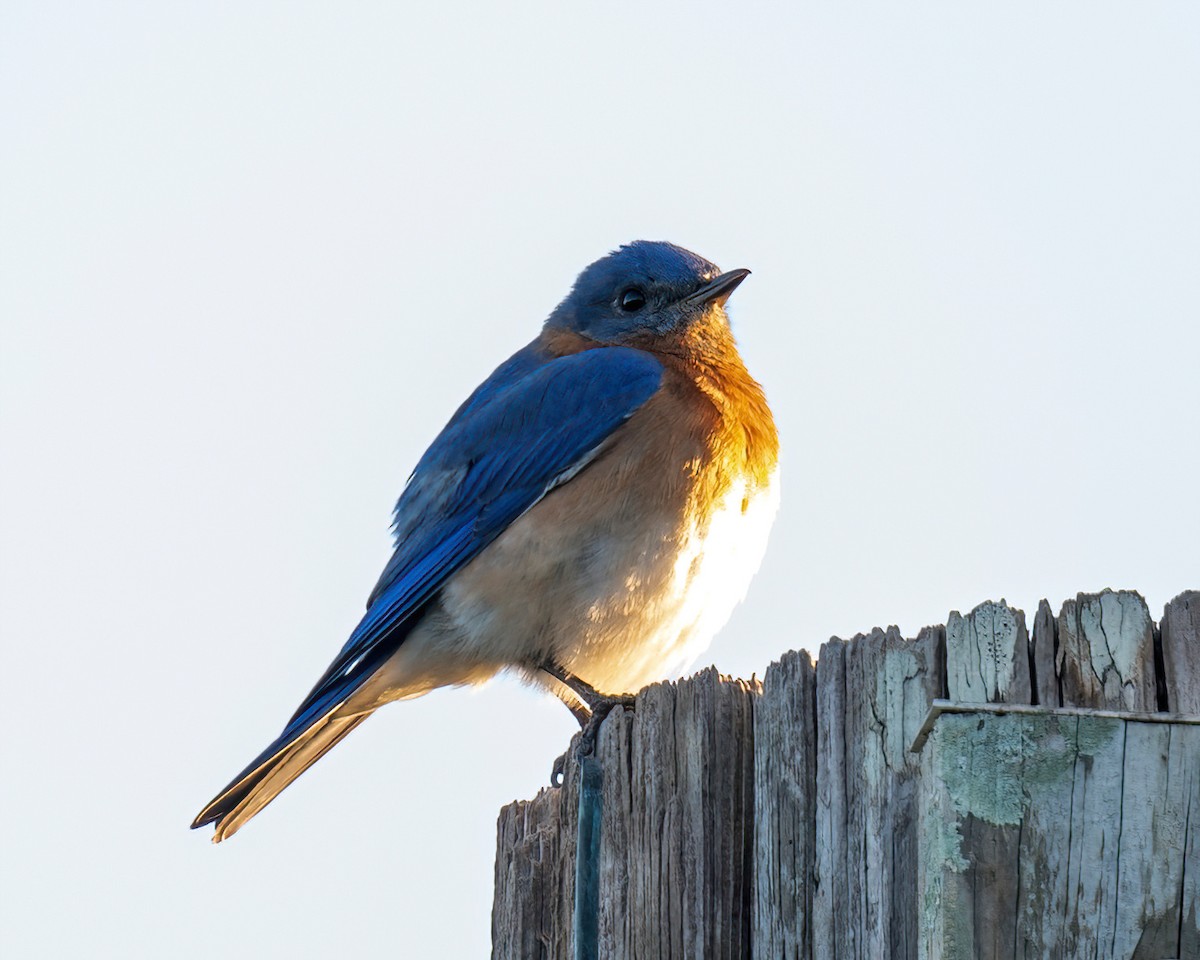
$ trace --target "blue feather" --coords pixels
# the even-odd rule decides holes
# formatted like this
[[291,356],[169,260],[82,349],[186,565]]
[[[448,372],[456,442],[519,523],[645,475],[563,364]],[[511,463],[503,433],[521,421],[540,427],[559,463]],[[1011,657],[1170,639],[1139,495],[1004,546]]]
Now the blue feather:
[[[605,449],[606,441],[660,389],[665,370],[653,356],[624,344],[677,340],[698,323],[716,324],[719,331],[727,321],[719,308],[748,271],[720,275],[716,265],[672,244],[637,241],[585,268],[569,295],[548,317],[541,337],[506,361],[463,403],[417,465],[395,508],[395,550],[370,597],[365,615],[278,738],[201,811],[192,827],[216,822],[215,841],[231,835],[365,719],[374,704],[362,703],[363,712],[353,713],[355,694],[401,647],[452,578],[559,484],[566,483]],[[551,354],[552,344],[577,342],[590,341],[589,348],[566,357]]]
[[316,721],[341,704],[395,652],[425,606],[450,577],[469,562],[546,493],[558,478],[574,469],[659,389],[663,367],[650,354],[623,347],[604,347],[550,360],[533,347],[527,347],[504,364],[465,402],[419,462],[395,509],[396,550],[369,599],[367,612],[338,655],[268,752],[279,752]]

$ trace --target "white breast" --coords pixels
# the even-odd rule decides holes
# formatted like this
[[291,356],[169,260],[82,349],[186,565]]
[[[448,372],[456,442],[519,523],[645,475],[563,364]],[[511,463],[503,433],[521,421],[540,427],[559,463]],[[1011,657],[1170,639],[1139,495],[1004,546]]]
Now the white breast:
[[593,610],[593,620],[599,628],[565,659],[572,670],[601,690],[633,691],[655,680],[677,676],[707,648],[715,634],[726,624],[735,606],[744,598],[750,582],[760,566],[779,503],[778,471],[774,472],[765,486],[750,483],[746,478],[737,478],[707,517],[687,517],[658,562],[659,570],[646,570],[620,610]]
[[656,680],[675,677],[705,649],[742,598],[760,564],[778,505],[778,478],[773,474],[765,486],[737,476],[711,511],[673,509],[667,502],[649,516],[635,498],[588,499],[588,486],[573,481],[515,522],[493,545],[445,586],[440,605],[402,645],[379,685],[384,699],[415,695],[444,684],[481,682],[506,667],[535,668],[551,661],[606,693],[632,692]]

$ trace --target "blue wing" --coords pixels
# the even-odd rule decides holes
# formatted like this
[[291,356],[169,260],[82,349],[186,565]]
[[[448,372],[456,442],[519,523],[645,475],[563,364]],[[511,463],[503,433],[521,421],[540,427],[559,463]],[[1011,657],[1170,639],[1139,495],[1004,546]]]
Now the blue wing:
[[424,608],[450,576],[464,566],[564,477],[580,467],[604,440],[652,396],[661,384],[662,366],[649,354],[624,347],[605,347],[551,360],[531,345],[498,369],[462,406],[420,460],[395,508],[396,550],[368,601],[367,613],[271,749],[279,751],[312,724],[345,701],[398,648]]
[[279,736],[203,809],[191,826],[216,822],[215,841],[230,835],[363,720],[363,716],[335,719],[329,717],[398,649],[444,583],[557,484],[581,468],[610,435],[659,389],[663,369],[651,355],[627,348],[605,346],[554,360],[533,344],[506,362],[462,405],[419,462],[395,508],[396,549],[368,602],[368,610],[338,655]]

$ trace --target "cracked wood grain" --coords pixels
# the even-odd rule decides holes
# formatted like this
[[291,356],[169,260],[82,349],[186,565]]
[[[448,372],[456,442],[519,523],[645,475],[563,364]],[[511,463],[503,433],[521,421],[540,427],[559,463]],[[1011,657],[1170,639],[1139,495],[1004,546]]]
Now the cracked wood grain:
[[755,705],[755,851],[753,933],[754,956],[793,960],[812,958],[812,909],[815,862],[816,674],[808,652],[790,652],[768,668],[763,681],[762,695]]
[[940,715],[923,750],[920,819],[921,956],[926,960],[1062,960],[1084,956],[1101,960],[1150,960],[1197,956],[1200,945],[1198,882],[1189,869],[1200,843],[1200,822],[1190,812],[1200,808],[1200,725],[1146,722],[1085,715],[977,714],[966,712]]
[[1029,638],[1023,612],[1008,606],[1003,599],[999,602],[987,601],[977,606],[965,616],[956,611],[950,613],[946,626],[946,675],[949,699],[965,702],[1009,702],[1027,704],[1032,702]]
[[[1068,600],[1057,617],[1043,600],[1027,637],[1023,612],[991,601],[907,641],[895,627],[825,644],[815,668],[806,652],[784,654],[760,684],[723,678],[711,669],[685,681],[646,688],[633,711],[616,710],[602,728],[596,750],[605,767],[600,863],[600,957],[693,957],[876,958],[1098,958],[1130,960],[1200,959],[1200,631],[1200,590],[1172,599],[1157,629],[1138,593],[1105,591]],[[492,957],[570,958],[578,788],[574,764],[567,763],[566,787],[506,807],[499,816]],[[937,712],[925,716],[932,700],[951,696]]]
[[1153,711],[1157,709],[1153,624],[1144,599],[1136,592],[1106,590],[1098,594],[1081,594],[1065,602],[1057,620],[1058,641],[1056,667],[1064,706],[1074,706]]
[[499,814],[492,926],[492,957],[549,960],[571,956],[571,917],[574,899],[574,873],[578,795],[578,770],[572,769],[559,790],[544,789],[531,801],[516,801],[503,808]]
[[915,640],[905,640],[895,627],[858,636],[848,642],[835,639],[822,646],[817,666],[816,883],[814,894],[813,957],[861,960],[883,956],[900,960],[917,957],[915,781],[918,773],[918,758],[907,750],[920,727],[931,702],[944,691],[944,628],[925,628]]
[[[639,694],[633,711],[618,708],[603,722],[595,751],[604,769],[600,848],[599,956],[607,958],[749,958],[750,950],[754,799],[753,703],[759,692],[758,683],[722,678],[711,668],[686,681],[651,685]],[[543,789],[533,801],[517,801],[500,814],[492,931],[494,960],[566,960],[571,956],[578,776],[576,764],[568,758],[562,790]]]
[[1056,666],[1057,633],[1056,622],[1051,606],[1047,600],[1041,599],[1035,618],[1031,642],[1032,653],[1031,662],[1036,690],[1037,704],[1053,708],[1062,705],[1061,694]]
[[1163,667],[1168,710],[1179,713],[1200,714],[1200,590],[1181,593],[1166,605],[1161,623],[1161,639]]

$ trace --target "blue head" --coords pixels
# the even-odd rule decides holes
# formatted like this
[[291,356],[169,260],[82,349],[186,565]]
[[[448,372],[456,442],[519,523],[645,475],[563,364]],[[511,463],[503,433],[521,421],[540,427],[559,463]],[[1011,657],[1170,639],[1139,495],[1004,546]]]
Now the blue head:
[[735,287],[749,274],[748,270],[735,270],[724,274],[712,263],[691,252],[667,242],[634,241],[588,266],[578,277],[572,289],[547,320],[547,327],[570,330],[600,342],[617,343],[641,336],[656,336],[682,331],[717,310],[723,319],[723,304]]

